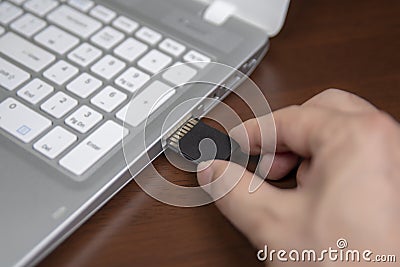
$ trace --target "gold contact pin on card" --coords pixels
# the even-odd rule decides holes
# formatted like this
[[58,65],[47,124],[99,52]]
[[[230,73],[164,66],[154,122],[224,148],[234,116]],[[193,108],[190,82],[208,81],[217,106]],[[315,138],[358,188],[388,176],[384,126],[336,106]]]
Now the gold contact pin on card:
[[191,118],[182,126],[170,137],[169,136],[168,143],[171,145],[176,148],[178,148],[179,144],[179,141],[194,128],[197,124],[199,120],[194,118]]

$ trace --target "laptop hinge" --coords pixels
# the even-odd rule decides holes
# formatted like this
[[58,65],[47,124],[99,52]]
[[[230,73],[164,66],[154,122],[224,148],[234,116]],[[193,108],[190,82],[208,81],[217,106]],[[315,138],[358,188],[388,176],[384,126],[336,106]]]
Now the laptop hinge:
[[231,17],[235,17],[254,25],[262,29],[271,37],[276,35],[282,27],[285,19],[290,0],[196,0],[208,5],[203,14],[203,19],[206,21],[215,25],[222,25]]
[[235,13],[236,7],[231,3],[219,0],[215,0],[217,1],[212,2],[205,11],[203,15],[203,18],[207,21],[213,24],[220,25],[222,25],[229,17]]

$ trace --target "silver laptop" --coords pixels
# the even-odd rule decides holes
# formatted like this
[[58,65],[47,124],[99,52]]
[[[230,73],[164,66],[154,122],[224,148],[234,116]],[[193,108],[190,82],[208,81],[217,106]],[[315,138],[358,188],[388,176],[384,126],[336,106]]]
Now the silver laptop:
[[[177,76],[172,72],[153,80],[152,75],[179,62],[188,63],[181,71],[188,80],[215,75],[212,79],[222,83],[231,79],[229,73],[214,73],[211,62],[219,62],[249,74],[267,51],[270,37],[278,33],[284,21],[289,0],[107,0],[59,0],[2,0],[0,4],[0,253],[0,266],[34,266],[133,178],[124,174],[129,168],[134,178],[147,164],[165,150],[157,132],[150,130],[161,128],[169,110],[186,99],[212,97],[224,98],[230,91],[222,91],[215,85],[198,86],[195,90],[186,89],[170,95],[150,114],[141,111],[145,105],[158,98],[162,90],[176,85]],[[190,116],[200,117],[208,112],[212,106],[205,106],[200,99],[196,105],[188,106],[169,128],[180,125]],[[132,108],[138,111],[133,121],[127,121],[124,115],[132,98],[144,100]],[[148,129],[150,146],[142,146],[144,123]],[[134,144],[124,155],[121,141]]]

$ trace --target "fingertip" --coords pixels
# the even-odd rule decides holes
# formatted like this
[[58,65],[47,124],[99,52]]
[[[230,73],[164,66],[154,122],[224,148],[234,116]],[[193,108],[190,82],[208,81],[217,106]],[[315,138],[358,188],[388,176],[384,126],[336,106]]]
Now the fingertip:
[[274,155],[270,154],[264,155],[262,161],[263,166],[259,169],[263,177],[266,177],[271,180],[278,180],[282,178],[288,174],[291,170],[295,168],[299,161],[299,157],[293,153],[288,152],[284,153],[278,153]]
[[242,152],[248,154],[251,152],[249,133],[249,131],[248,127],[249,121],[247,121],[243,123],[238,125],[229,131],[228,135],[238,143],[240,147]]
[[201,162],[197,167],[197,177],[198,183],[202,186],[203,186],[210,183],[212,180],[214,175],[214,171],[212,165],[212,161],[207,161],[205,162]]
[[245,127],[243,123],[236,126],[228,132],[228,135],[240,144],[243,142],[244,138],[248,137],[247,136],[247,132]]

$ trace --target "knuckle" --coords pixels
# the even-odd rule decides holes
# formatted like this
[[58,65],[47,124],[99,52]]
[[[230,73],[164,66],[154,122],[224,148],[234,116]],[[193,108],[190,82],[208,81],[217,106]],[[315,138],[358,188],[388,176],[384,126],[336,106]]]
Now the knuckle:
[[343,94],[348,92],[338,89],[334,88],[330,88],[325,90],[320,94],[326,95],[330,95],[328,96],[334,95]]
[[291,105],[285,108],[285,109],[292,112],[296,112],[302,107],[299,105]]
[[392,118],[387,114],[383,112],[379,111],[364,115],[360,122],[359,126],[357,130],[362,132],[368,139],[385,139],[391,135],[396,129],[395,124]]
[[320,101],[325,100],[329,100],[333,98],[336,98],[340,96],[346,95],[350,95],[351,94],[347,92],[339,89],[334,88],[330,88],[323,91],[317,95],[315,97],[315,101],[319,102]]

